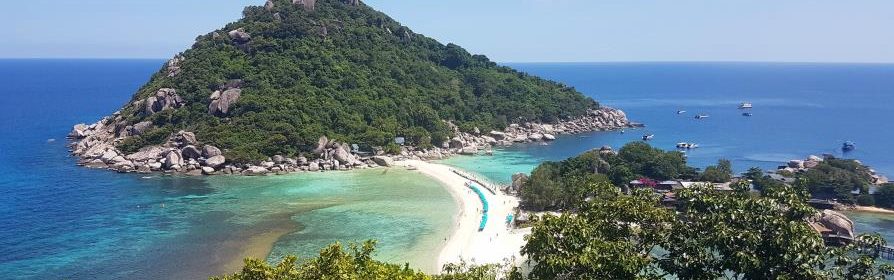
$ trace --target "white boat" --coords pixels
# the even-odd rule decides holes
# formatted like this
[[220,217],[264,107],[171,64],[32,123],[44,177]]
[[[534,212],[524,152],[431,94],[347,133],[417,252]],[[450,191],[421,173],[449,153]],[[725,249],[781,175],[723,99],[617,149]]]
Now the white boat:
[[709,115],[703,114],[699,114],[694,117],[697,119],[705,119],[710,117]]
[[677,110],[677,114],[683,114],[687,112],[688,111],[683,110],[679,110],[678,112]]
[[743,102],[745,103],[741,103],[738,108],[741,109],[749,109],[753,108],[753,104],[748,102]]
[[677,143],[676,146],[679,149],[692,149],[700,147],[697,145],[699,144],[684,142],[680,142],[682,143]]
[[643,135],[642,140],[645,141],[649,141],[653,139],[654,138],[654,134],[650,134],[646,135]]

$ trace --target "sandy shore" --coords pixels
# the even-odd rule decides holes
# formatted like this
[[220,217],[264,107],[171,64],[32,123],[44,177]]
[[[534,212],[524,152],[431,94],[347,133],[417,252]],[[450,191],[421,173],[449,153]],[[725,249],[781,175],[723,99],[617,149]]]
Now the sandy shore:
[[862,212],[876,213],[885,214],[894,214],[894,210],[875,207],[867,206],[855,206],[849,211]]
[[456,201],[460,210],[455,218],[456,222],[453,228],[453,232],[445,243],[443,248],[439,254],[436,271],[440,271],[444,264],[457,263],[463,260],[475,264],[505,263],[514,261],[519,264],[521,260],[519,251],[524,244],[524,236],[530,230],[511,230],[506,224],[506,218],[518,204],[518,200],[514,197],[498,193],[494,195],[485,190],[485,196],[489,203],[488,223],[483,231],[478,231],[481,220],[481,214],[482,204],[477,195],[465,186],[466,179],[454,173],[451,167],[444,165],[414,160],[395,162],[400,167],[415,166],[418,171],[443,183]]

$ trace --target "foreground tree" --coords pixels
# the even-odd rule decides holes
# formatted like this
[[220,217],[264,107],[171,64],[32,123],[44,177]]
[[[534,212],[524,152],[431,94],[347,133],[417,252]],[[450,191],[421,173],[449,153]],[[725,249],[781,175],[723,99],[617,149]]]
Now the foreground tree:
[[820,268],[824,261],[825,246],[822,239],[805,221],[815,213],[807,203],[807,193],[788,186],[767,190],[762,197],[750,192],[746,184],[737,184],[732,193],[721,192],[708,185],[689,188],[678,193],[679,205],[677,209],[679,214],[665,248],[669,252],[661,260],[661,267],[682,279],[715,279],[725,275],[730,275],[738,279],[824,279]]
[[269,264],[265,261],[256,259],[246,259],[244,269],[232,275],[210,278],[214,280],[385,280],[492,280],[498,279],[517,280],[524,279],[516,268],[506,268],[500,265],[472,265],[467,263],[449,264],[445,265],[441,274],[437,275],[428,275],[417,270],[409,268],[407,264],[401,265],[387,263],[374,260],[375,247],[376,241],[367,241],[360,245],[352,244],[346,250],[339,242],[322,249],[318,257],[302,261],[294,256],[288,256],[275,266]]
[[398,265],[380,262],[372,259],[375,248],[375,241],[368,241],[360,245],[352,244],[346,251],[339,242],[322,249],[319,256],[299,264],[298,259],[293,256],[288,256],[278,265],[272,266],[264,261],[255,259],[247,259],[244,267],[241,271],[229,276],[210,278],[214,280],[263,280],[348,279],[432,279],[431,277],[421,272],[411,269],[406,265]]
[[645,190],[637,190],[631,195],[625,195],[612,185],[605,183],[590,184],[593,194],[577,213],[565,213],[559,216],[546,215],[537,221],[522,251],[534,265],[529,275],[530,279],[622,279],[659,278],[659,273],[652,254],[667,236],[673,217],[673,212],[658,206],[658,197],[652,192]]
[[746,184],[735,185],[733,192],[721,192],[708,185],[694,187],[678,193],[679,206],[673,211],[661,207],[656,196],[650,192],[641,190],[627,196],[608,184],[593,184],[593,196],[576,212],[563,214],[557,217],[548,215],[537,221],[522,252],[531,261],[530,279],[817,279],[884,279],[894,275],[894,267],[878,262],[879,248],[886,243],[877,236],[859,236],[856,242],[844,247],[826,247],[820,235],[806,223],[816,212],[806,202],[808,194],[804,187],[781,184],[767,185],[762,194],[751,192]]

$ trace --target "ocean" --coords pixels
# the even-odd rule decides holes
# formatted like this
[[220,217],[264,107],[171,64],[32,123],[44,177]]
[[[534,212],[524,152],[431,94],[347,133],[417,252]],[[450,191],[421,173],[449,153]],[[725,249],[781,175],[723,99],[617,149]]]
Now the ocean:
[[439,247],[453,226],[457,207],[447,191],[437,182],[423,175],[403,170],[371,170],[262,177],[194,177],[124,174],[75,166],[76,160],[68,155],[65,137],[75,123],[95,121],[119,108],[165,61],[159,60],[0,60],[0,84],[4,85],[0,107],[0,209],[0,272],[4,279],[205,279],[209,276],[235,272],[245,254],[270,251],[269,260],[276,261],[288,253],[310,258],[331,242],[360,242],[370,239],[378,240],[379,260],[407,263],[433,272]]
[[[269,251],[268,260],[275,261],[288,253],[311,257],[323,246],[335,241],[379,240],[380,260],[403,262],[430,270],[441,243],[453,224],[456,207],[448,192],[433,180],[411,171],[377,169],[373,170],[264,177],[192,177],[120,174],[75,166],[75,159],[68,156],[65,137],[74,123],[93,122],[117,109],[163,64],[163,60],[0,60],[0,164],[0,272],[15,279],[197,279],[234,270],[243,255]],[[566,83],[610,106],[625,109],[630,119],[647,124],[644,129],[565,136],[548,145],[521,145],[495,151],[495,156],[455,157],[442,162],[475,171],[493,180],[506,182],[514,172],[528,172],[544,160],[559,160],[605,144],[617,148],[646,134],[656,134],[652,144],[669,150],[682,141],[699,143],[701,148],[688,152],[690,163],[703,168],[721,158],[731,159],[738,172],[753,166],[772,168],[790,159],[825,153],[860,159],[882,173],[894,174],[894,151],[887,144],[894,131],[889,105],[894,103],[894,65],[854,64],[714,63],[636,63],[544,64],[508,64],[517,69]],[[851,213],[859,231],[881,231],[893,241],[894,218],[889,216]],[[857,150],[843,156],[839,148],[843,140],[856,142]],[[751,117],[743,117],[736,105],[746,101],[754,104]],[[696,113],[710,114],[707,120],[694,120]]]

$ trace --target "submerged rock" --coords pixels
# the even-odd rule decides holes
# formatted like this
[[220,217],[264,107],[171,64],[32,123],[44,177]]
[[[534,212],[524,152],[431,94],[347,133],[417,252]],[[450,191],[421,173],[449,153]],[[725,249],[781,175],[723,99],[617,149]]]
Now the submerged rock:
[[392,158],[387,156],[376,156],[372,157],[372,159],[377,165],[385,167],[390,167],[394,165],[394,162]]
[[252,176],[256,176],[265,175],[270,172],[267,168],[259,166],[253,166],[243,171],[243,175]]

